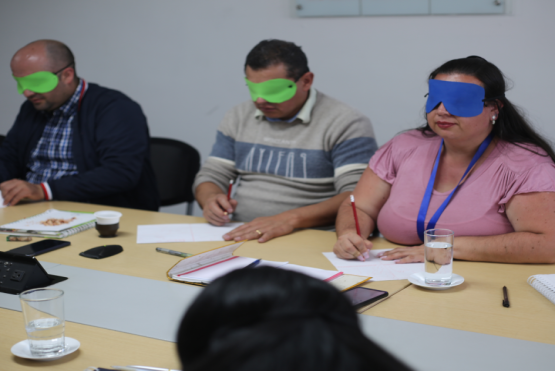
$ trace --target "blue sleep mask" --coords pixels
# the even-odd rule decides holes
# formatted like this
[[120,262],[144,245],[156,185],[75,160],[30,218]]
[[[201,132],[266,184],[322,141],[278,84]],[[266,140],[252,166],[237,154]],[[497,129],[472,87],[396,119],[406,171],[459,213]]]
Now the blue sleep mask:
[[469,83],[455,82],[431,79],[429,82],[429,91],[426,106],[426,112],[429,113],[435,109],[442,102],[447,110],[452,115],[463,117],[471,117],[479,115],[483,112],[485,96],[485,89],[480,85]]

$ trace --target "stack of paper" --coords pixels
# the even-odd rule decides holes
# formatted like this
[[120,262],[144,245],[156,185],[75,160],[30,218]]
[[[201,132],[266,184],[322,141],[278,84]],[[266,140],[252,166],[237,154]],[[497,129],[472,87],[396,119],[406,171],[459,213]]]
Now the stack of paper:
[[[218,278],[234,270],[244,268],[257,259],[232,255],[244,242],[238,242],[211,250],[185,258],[172,267],[167,273],[168,278],[171,280],[194,284],[206,285]],[[346,289],[366,281],[370,278],[366,277],[351,276],[347,279],[337,280],[337,278],[344,277],[343,272],[320,269],[291,264],[284,262],[275,262],[262,260],[256,267],[269,266],[294,271],[305,274],[312,277],[332,283],[337,282],[334,286],[341,290]]]

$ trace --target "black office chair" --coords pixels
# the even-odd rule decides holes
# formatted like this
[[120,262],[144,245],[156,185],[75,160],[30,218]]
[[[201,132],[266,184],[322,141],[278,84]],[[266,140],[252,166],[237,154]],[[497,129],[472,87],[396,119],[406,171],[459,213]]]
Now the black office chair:
[[7,137],[5,135],[1,135],[0,133],[0,146],[5,139]]
[[200,168],[200,154],[195,148],[183,142],[177,140],[164,138],[151,138],[151,160],[157,180],[158,189],[161,201],[161,206],[167,206],[187,202],[186,215],[192,215],[193,207],[195,199],[192,188],[195,177]]

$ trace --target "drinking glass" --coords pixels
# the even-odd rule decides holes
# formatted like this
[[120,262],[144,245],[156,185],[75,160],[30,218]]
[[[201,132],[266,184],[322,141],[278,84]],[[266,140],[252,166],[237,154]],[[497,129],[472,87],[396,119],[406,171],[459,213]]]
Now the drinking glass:
[[447,229],[431,229],[425,231],[425,271],[424,276],[426,284],[434,286],[451,285],[453,257],[454,231]]
[[45,288],[38,288],[25,291],[19,294],[31,354],[34,356],[47,358],[61,355],[65,349],[65,340],[64,333],[65,325],[63,297],[64,293],[61,289]]

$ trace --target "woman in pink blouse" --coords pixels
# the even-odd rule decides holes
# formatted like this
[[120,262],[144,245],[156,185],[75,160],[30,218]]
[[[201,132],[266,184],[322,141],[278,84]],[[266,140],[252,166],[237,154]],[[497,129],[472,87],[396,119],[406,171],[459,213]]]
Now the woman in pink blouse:
[[[426,126],[400,134],[387,143],[376,152],[354,191],[362,238],[357,235],[350,203],[347,199],[340,207],[336,225],[338,240],[333,250],[339,258],[365,260],[372,243],[366,239],[376,226],[388,241],[408,246],[389,251],[381,258],[406,263],[424,261],[422,231],[431,227],[452,229],[455,233],[454,258],[463,260],[520,263],[555,263],[555,154],[548,143],[536,133],[506,97],[504,76],[496,66],[478,56],[448,61],[430,74]],[[445,201],[446,206],[442,212],[440,208]]]

